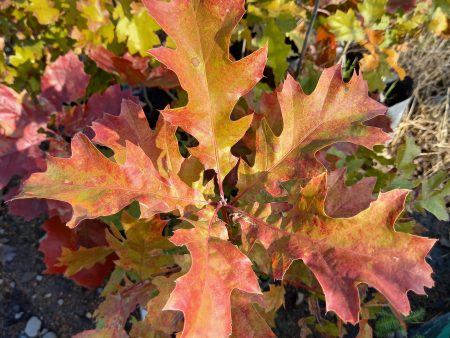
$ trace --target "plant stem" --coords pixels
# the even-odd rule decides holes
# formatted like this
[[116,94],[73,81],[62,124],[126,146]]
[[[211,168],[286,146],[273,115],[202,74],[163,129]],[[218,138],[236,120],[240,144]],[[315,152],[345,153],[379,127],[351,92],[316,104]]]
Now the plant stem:
[[303,44],[300,56],[298,62],[297,67],[292,75],[295,79],[297,79],[301,73],[303,60],[305,56],[307,48],[309,38],[312,32],[313,27],[316,19],[319,6],[320,2],[320,0],[315,0],[314,7],[311,19],[309,23]]

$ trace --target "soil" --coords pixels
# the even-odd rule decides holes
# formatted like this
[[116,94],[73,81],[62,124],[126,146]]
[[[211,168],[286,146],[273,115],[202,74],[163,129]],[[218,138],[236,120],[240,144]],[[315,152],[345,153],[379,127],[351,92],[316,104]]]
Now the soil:
[[[95,327],[91,317],[101,300],[99,296],[101,289],[91,290],[79,286],[62,276],[41,275],[45,268],[42,254],[37,250],[39,241],[45,234],[40,228],[43,218],[29,222],[7,215],[5,207],[0,207],[0,306],[2,313],[0,320],[1,337],[26,337],[23,333],[27,322],[33,315],[41,319],[43,329],[54,332],[60,337],[69,337],[78,332]],[[413,215],[418,222],[428,229],[425,235],[440,239],[431,252],[429,261],[434,270],[435,288],[427,291],[428,297],[409,294],[413,310],[422,307],[426,309],[427,320],[450,311],[450,245],[449,236],[450,222],[438,222],[432,215]],[[275,332],[278,337],[299,337],[300,330],[297,324],[299,319],[308,315],[306,300],[298,301],[304,291],[289,286],[286,290],[285,308],[280,309],[276,321],[277,326]],[[356,329],[347,326],[348,337],[355,337]]]
[[29,319],[34,316],[38,317],[42,322],[42,328],[55,333],[60,337],[69,337],[83,330],[94,328],[93,320],[88,318],[92,315],[99,303],[98,290],[90,290],[76,285],[72,281],[61,276],[53,275],[41,275],[45,268],[43,261],[43,255],[38,251],[39,239],[45,235],[44,231],[40,228],[43,218],[28,222],[6,215],[6,207],[1,207],[0,212],[0,300],[0,307],[2,314],[0,318],[0,327],[1,337],[5,338],[20,337],[24,330]]

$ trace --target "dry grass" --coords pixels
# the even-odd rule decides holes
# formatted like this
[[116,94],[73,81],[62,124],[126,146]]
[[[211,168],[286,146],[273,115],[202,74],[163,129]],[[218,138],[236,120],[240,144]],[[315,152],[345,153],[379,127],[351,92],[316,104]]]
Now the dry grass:
[[395,132],[394,136],[388,147],[388,152],[393,154],[399,145],[403,143],[405,135],[412,135],[421,149],[421,155],[416,159],[417,169],[416,173],[418,177],[428,177],[440,170],[450,170],[450,135],[449,131],[450,117],[450,40],[431,37],[424,37],[420,41],[410,41],[408,51],[403,54],[400,63],[406,70],[407,74],[414,79],[414,90],[412,103]]

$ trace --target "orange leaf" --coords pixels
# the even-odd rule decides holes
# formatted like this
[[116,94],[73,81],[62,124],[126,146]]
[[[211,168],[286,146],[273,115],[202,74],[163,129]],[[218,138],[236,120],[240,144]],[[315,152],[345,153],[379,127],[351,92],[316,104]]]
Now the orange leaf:
[[72,139],[72,156],[68,158],[49,157],[47,163],[47,171],[43,173],[35,173],[25,182],[23,192],[16,198],[44,198],[60,200],[71,204],[73,209],[72,219],[66,224],[70,227],[74,227],[84,219],[91,219],[101,216],[114,214],[136,200],[141,204],[141,217],[151,217],[154,213],[168,212],[178,209],[181,213],[186,207],[199,203],[205,203],[201,194],[190,188],[177,176],[171,173],[168,179],[162,177],[142,149],[130,142],[126,141],[127,146],[126,161],[123,165],[113,162],[96,149],[87,137],[79,133]]
[[[314,91],[311,95],[304,94],[298,82],[288,75],[287,79],[273,95],[277,98],[282,117],[282,132],[278,136],[269,124],[267,119],[263,120],[257,132],[256,139],[256,155],[255,164],[251,167],[245,164],[240,170],[239,185],[240,191],[237,199],[250,191],[257,194],[263,187],[273,195],[282,195],[284,190],[281,184],[292,179],[305,179],[315,176],[323,170],[322,166],[315,158],[316,152],[333,143],[346,141],[371,148],[376,144],[382,144],[390,138],[381,129],[364,125],[363,122],[386,112],[385,107],[368,96],[367,84],[360,75],[355,74],[348,83],[344,83],[341,76],[340,66],[335,66],[324,70]],[[279,108],[273,108],[274,114]]]
[[261,293],[256,276],[252,270],[250,261],[239,249],[229,242],[226,228],[223,222],[216,218],[216,214],[209,209],[204,209],[199,214],[199,221],[188,221],[195,227],[191,229],[177,229],[170,240],[178,246],[186,245],[192,257],[192,264],[189,272],[176,280],[176,286],[164,308],[166,310],[178,310],[183,312],[185,321],[181,337],[227,337],[232,333],[231,296],[232,290],[237,289],[249,293],[257,294]]
[[239,61],[234,62],[230,60],[228,51],[232,31],[244,13],[244,0],[220,1],[216,0],[196,1],[177,0],[167,1],[143,0],[144,3],[153,17],[167,34],[172,38],[176,45],[176,50],[162,47],[151,50],[151,54],[176,74],[183,89],[187,91],[189,99],[185,107],[173,109],[165,109],[161,111],[167,121],[191,134],[199,141],[199,146],[188,149],[208,168],[216,169],[220,182],[238,161],[230,152],[231,147],[241,139],[251,122],[251,115],[234,121],[230,119],[230,115],[239,98],[250,90],[261,79],[266,60],[267,48],[261,49]]
[[276,337],[263,317],[258,312],[254,304],[258,304],[264,307],[266,306],[263,297],[260,295],[249,295],[244,292],[235,289],[232,294],[232,308],[233,330],[232,337],[239,338],[263,338]]
[[181,155],[178,148],[178,143],[175,134],[176,128],[160,118],[157,123],[155,131],[151,130],[148,123],[144,112],[138,104],[128,100],[123,100],[121,107],[121,112],[119,116],[113,116],[109,114],[105,114],[102,119],[99,119],[92,124],[92,128],[96,134],[93,141],[108,147],[114,151],[114,158],[119,163],[124,163],[126,158],[126,141],[131,142],[142,149],[162,175],[167,177],[169,172],[178,173],[184,159]]

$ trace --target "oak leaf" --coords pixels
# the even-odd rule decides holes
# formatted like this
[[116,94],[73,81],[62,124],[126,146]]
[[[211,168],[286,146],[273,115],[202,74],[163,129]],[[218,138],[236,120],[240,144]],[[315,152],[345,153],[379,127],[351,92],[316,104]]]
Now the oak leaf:
[[293,179],[299,180],[312,178],[323,171],[323,167],[315,158],[316,152],[331,144],[338,142],[349,142],[371,148],[377,144],[384,144],[390,137],[380,129],[364,125],[364,122],[376,116],[384,114],[386,107],[367,96],[367,85],[361,75],[354,74],[351,80],[346,84],[342,79],[340,66],[335,66],[324,70],[313,93],[309,95],[304,94],[299,84],[289,75],[284,83],[272,94],[273,98],[265,98],[266,110],[272,109],[264,113],[265,116],[275,115],[262,120],[256,132],[256,144],[255,163],[251,166],[244,162],[240,169],[238,186],[240,190],[237,199],[250,192],[257,193],[264,189],[272,195],[276,196],[285,194],[282,184]]
[[[168,2],[144,0],[144,3],[153,17],[176,44],[176,49],[161,47],[151,50],[151,54],[159,61],[164,64],[177,75],[182,88],[188,92],[189,100],[185,107],[161,110],[165,120],[189,133],[199,141],[199,146],[188,149],[209,169],[215,169],[219,177],[219,183],[238,161],[230,152],[231,147],[241,139],[251,122],[251,115],[232,122],[230,115],[239,98],[250,90],[261,79],[266,59],[267,49],[263,48],[236,62],[230,60],[228,50],[232,31],[245,11],[243,1],[237,0],[222,2],[211,0],[198,2],[177,0]],[[171,18],[177,16],[177,21]]]
[[112,249],[104,246],[99,246],[88,248],[81,246],[76,250],[72,250],[63,247],[61,255],[59,258],[58,266],[62,266],[66,267],[64,274],[68,277],[72,276],[83,269],[89,269],[96,265],[97,263],[104,264],[107,257],[114,252]]
[[212,336],[219,337],[227,337],[232,333],[231,326],[232,317],[231,312],[231,293],[235,288],[248,293],[257,294],[261,293],[256,276],[251,268],[251,262],[239,249],[229,242],[226,228],[223,222],[216,218],[216,213],[204,208],[199,215],[199,220],[194,221],[190,220],[190,224],[194,225],[193,229],[178,229],[170,239],[174,244],[179,246],[186,245],[192,257],[192,264],[189,272],[176,280],[176,286],[163,310],[175,310],[182,311],[184,315],[184,326],[181,337],[189,337],[193,336],[206,337]]
[[0,167],[2,168],[0,172],[0,189],[4,188],[8,183],[12,177],[16,175],[27,178],[33,172],[45,170],[45,165],[44,154],[39,146],[45,139],[45,135],[40,133],[39,130],[44,127],[46,118],[44,113],[40,109],[35,109],[26,95],[17,93],[12,89],[0,84]]
[[158,119],[155,130],[151,130],[143,110],[140,106],[128,100],[123,100],[121,107],[121,115],[116,117],[106,114],[92,124],[92,128],[95,133],[94,142],[111,148],[114,152],[114,159],[119,163],[124,163],[126,156],[126,141],[131,142],[142,149],[163,176],[168,177],[170,172],[177,174],[184,160],[179,151],[177,138],[175,137],[176,128],[162,119]]
[[89,48],[88,51],[88,56],[93,60],[94,60],[97,66],[107,72],[118,75],[122,81],[132,86],[135,86],[143,83],[149,74],[149,59],[138,56],[134,56],[126,53],[120,57],[102,46],[97,45]]
[[115,261],[116,266],[121,267],[128,271],[135,271],[142,280],[164,273],[169,268],[175,264],[172,255],[165,254],[164,251],[174,247],[167,237],[163,237],[163,228],[167,225],[167,221],[162,221],[158,215],[151,219],[136,219],[123,212],[121,220],[125,230],[125,236],[121,236],[120,232],[116,232],[116,237],[109,232],[106,237],[110,247],[114,250],[119,259]]
[[231,302],[232,306],[233,331],[231,337],[242,338],[257,338],[276,337],[265,320],[258,311],[257,305],[263,308],[267,306],[262,295],[248,294],[239,290],[235,290],[232,294]]
[[183,327],[183,317],[181,313],[177,311],[162,311],[169,297],[175,286],[175,279],[179,277],[178,273],[167,278],[162,276],[157,277],[152,280],[152,284],[156,286],[158,290],[158,294],[149,301],[146,306],[147,314],[144,320],[134,324],[130,333],[130,337],[152,337],[152,334],[161,337],[170,337],[175,332],[181,331]]
[[136,103],[139,102],[137,98],[132,96],[131,90],[121,90],[120,85],[116,84],[109,87],[102,93],[96,93],[89,97],[89,98],[85,104],[81,104],[71,109],[62,109],[58,112],[57,121],[63,128],[65,134],[72,136],[77,132],[82,131],[86,133],[86,127],[92,124],[92,122],[98,120],[106,113],[112,115],[119,115],[121,111],[121,104],[122,100],[129,100]]
[[72,204],[73,214],[71,220],[66,224],[70,227],[75,227],[80,221],[113,214],[127,206],[133,201],[138,201],[141,207],[142,217],[151,217],[154,213],[169,212],[177,209],[181,211],[186,206],[205,203],[201,194],[197,192],[182,182],[177,175],[172,175],[168,180],[160,175],[142,149],[127,141],[127,158],[124,164],[118,164],[105,157],[91,142],[85,135],[77,133],[72,140],[72,156],[68,158],[49,157],[47,161],[47,171],[43,173],[34,173],[27,181],[22,192],[17,198],[43,198],[60,200]]
[[241,219],[240,223],[244,234],[250,242],[258,240],[265,246],[272,258],[274,277],[281,280],[294,259],[302,259],[315,275],[322,287],[325,294],[327,311],[333,311],[346,322],[354,323],[358,322],[359,302],[357,284],[366,283],[380,291],[390,302],[396,310],[403,314],[409,314],[410,306],[406,293],[411,290],[418,294],[425,294],[424,287],[432,287],[434,283],[431,277],[431,268],[424,260],[436,240],[419,237],[394,231],[393,225],[403,209],[407,190],[395,190],[385,193],[381,193],[377,200],[371,203],[369,208],[350,218],[331,218],[324,212],[324,200],[326,196],[326,175],[322,174],[312,179],[298,194],[297,202],[284,221],[283,226],[274,226],[254,218]]
[[131,313],[135,310],[138,305],[144,306],[150,298],[155,290],[155,286],[147,280],[138,283],[123,287],[118,292],[107,295],[105,301],[101,303],[94,315],[103,321],[106,327],[111,328],[123,328],[125,325]]
[[347,217],[353,216],[366,209],[373,200],[372,194],[376,181],[376,177],[367,177],[362,179],[352,186],[347,186],[345,182],[346,169],[342,168],[331,172],[328,177],[327,182],[327,195],[325,201],[325,211],[327,215],[334,218]]

